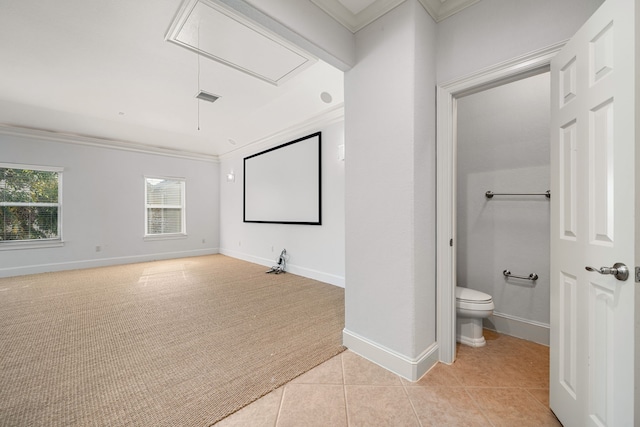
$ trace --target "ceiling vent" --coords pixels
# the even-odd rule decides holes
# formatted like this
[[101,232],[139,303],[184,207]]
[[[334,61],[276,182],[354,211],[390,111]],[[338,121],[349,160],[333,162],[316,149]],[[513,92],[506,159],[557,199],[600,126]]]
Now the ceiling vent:
[[198,99],[210,102],[212,103],[219,99],[219,96],[203,91],[200,91],[196,96]]

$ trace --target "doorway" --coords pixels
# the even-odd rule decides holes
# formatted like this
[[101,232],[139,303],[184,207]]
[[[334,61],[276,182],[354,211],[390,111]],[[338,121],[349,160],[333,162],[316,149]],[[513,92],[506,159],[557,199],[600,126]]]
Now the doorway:
[[457,270],[456,259],[456,220],[457,215],[456,172],[457,146],[458,133],[457,119],[458,100],[463,97],[512,82],[543,73],[548,70],[551,59],[562,48],[561,43],[482,71],[474,75],[445,84],[438,87],[438,135],[437,142],[438,157],[437,161],[438,177],[437,212],[437,252],[439,256],[437,266],[438,312],[438,341],[441,361],[450,364],[455,360],[455,291]]
[[462,97],[457,100],[456,216],[456,285],[485,293],[491,297],[495,305],[492,316],[484,320],[485,327],[494,331],[549,346],[550,300],[550,199],[547,192],[550,188],[550,73],[546,70],[544,72]]

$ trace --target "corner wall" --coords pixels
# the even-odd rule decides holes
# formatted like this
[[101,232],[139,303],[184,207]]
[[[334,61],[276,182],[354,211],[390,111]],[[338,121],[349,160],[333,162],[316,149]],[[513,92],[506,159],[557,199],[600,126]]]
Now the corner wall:
[[[2,162],[11,163],[63,167],[62,212],[62,232],[64,247],[10,250],[0,250],[0,277],[164,259],[217,253],[219,241],[219,165],[212,160],[197,160],[71,143],[60,142],[32,136],[19,136],[0,134],[0,150]],[[187,238],[153,241],[144,241],[144,175],[181,177],[186,179],[186,224]]]
[[345,291],[346,312],[344,342],[353,351],[411,380],[416,380],[437,360],[435,296],[435,88],[435,24],[417,0],[409,0],[356,33],[357,64],[346,74],[345,86],[347,167],[346,172],[346,270],[348,282]]

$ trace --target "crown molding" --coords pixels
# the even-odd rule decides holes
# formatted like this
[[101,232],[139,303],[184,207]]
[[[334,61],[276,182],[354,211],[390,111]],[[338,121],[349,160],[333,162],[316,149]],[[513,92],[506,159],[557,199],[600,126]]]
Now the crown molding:
[[315,4],[353,33],[354,33],[366,26],[399,5],[406,0],[375,0],[368,6],[358,13],[356,15],[348,9],[338,0],[310,0]]
[[[344,6],[340,0],[310,0],[316,5],[349,30],[354,33],[366,26],[399,5],[406,0],[370,0],[370,4],[359,12],[354,14],[351,10]],[[448,17],[476,3],[481,0],[418,0],[437,23]]]
[[75,144],[89,146],[133,152],[166,156],[184,159],[206,161],[215,163],[219,163],[219,157],[215,155],[177,150],[166,148],[147,145],[133,142],[109,139],[85,135],[73,134],[33,128],[15,126],[4,124],[0,124],[0,135],[7,135],[33,139]]
[[447,18],[476,3],[481,0],[418,0],[437,23]]
[[344,121],[344,103],[340,103],[330,109],[323,112],[297,124],[274,133],[241,146],[235,149],[219,155],[219,160],[225,160],[231,158],[242,157],[259,151],[273,145],[274,141],[281,142],[309,132],[316,131],[320,127]]

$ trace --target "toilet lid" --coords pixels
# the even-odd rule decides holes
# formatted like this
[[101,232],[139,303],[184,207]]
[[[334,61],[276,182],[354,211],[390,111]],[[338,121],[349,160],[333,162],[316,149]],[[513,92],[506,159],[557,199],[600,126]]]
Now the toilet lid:
[[489,302],[493,299],[491,296],[485,293],[475,290],[467,288],[461,287],[456,287],[456,300],[464,302],[474,302],[478,303]]

